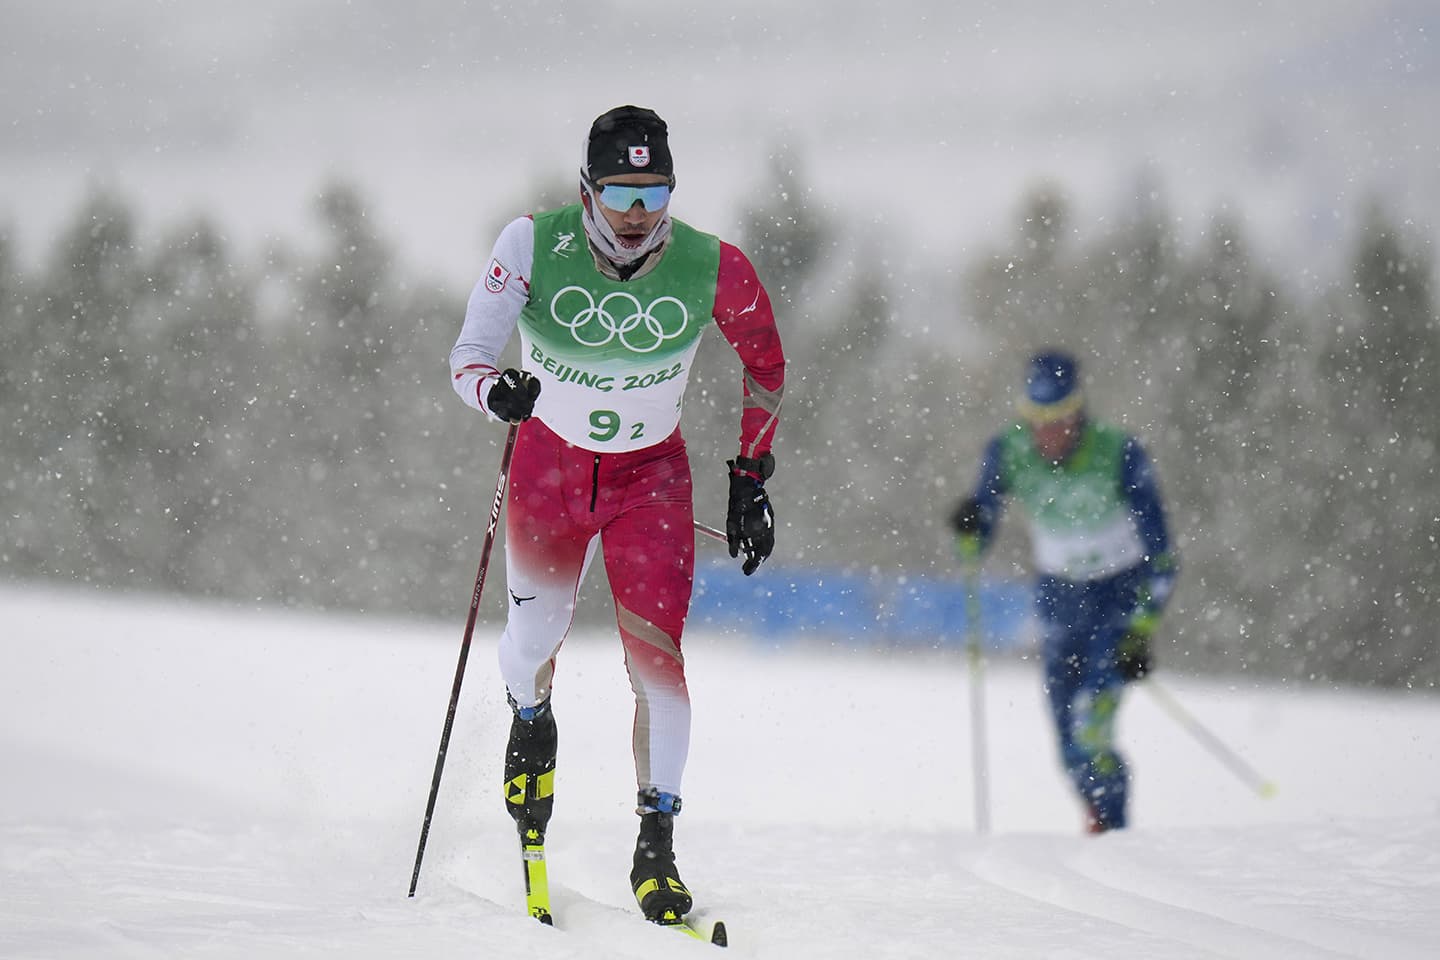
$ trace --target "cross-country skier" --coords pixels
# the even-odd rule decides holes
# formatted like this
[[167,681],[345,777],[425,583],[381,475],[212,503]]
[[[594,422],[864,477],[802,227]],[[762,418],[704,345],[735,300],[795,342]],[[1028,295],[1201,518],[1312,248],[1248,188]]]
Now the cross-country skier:
[[1018,500],[1027,513],[1033,556],[1046,690],[1053,715],[1062,763],[1086,807],[1088,830],[1098,833],[1127,826],[1127,765],[1114,744],[1114,723],[1124,684],[1144,677],[1152,668],[1150,638],[1169,597],[1177,569],[1152,463],[1136,438],[1086,415],[1076,360],[1066,352],[1045,351],[1030,358],[1019,419],[989,441],[974,493],[960,501],[950,517],[964,557],[977,557],[992,540],[1007,497]]
[[[676,869],[672,840],[692,722],[681,641],[692,593],[694,540],[691,468],[679,426],[683,394],[701,336],[712,319],[743,365],[738,455],[727,463],[729,486],[726,530],[731,557],[743,555],[743,573],[751,575],[772,552],[775,521],[765,485],[775,466],[771,450],[781,401],[785,361],[769,298],[751,263],[740,250],[671,216],[670,202],[676,183],[666,124],[654,111],[626,104],[596,118],[586,138],[577,203],[513,220],[500,233],[485,273],[470,297],[462,330],[450,355],[453,387],[466,403],[495,421],[519,425],[507,497],[505,558],[510,614],[499,644],[500,669],[514,713],[504,767],[506,805],[526,842],[542,842],[551,813],[556,746],[552,685],[556,657],[571,625],[580,584],[598,545],[602,550],[636,707],[632,736],[641,818],[630,884],[647,919],[676,923],[693,902]],[[500,370],[498,358],[518,327],[522,368]]]

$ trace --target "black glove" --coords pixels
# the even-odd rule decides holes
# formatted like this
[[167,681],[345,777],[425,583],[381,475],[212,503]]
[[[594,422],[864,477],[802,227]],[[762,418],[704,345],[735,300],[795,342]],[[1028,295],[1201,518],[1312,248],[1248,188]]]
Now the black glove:
[[1125,682],[1134,682],[1147,676],[1153,668],[1148,631],[1138,630],[1132,628],[1123,635],[1117,647],[1116,666]]
[[959,502],[950,517],[950,524],[957,533],[964,535],[980,533],[981,529],[979,506],[977,499],[972,496],[968,496]]
[[508,368],[501,374],[487,395],[487,406],[493,415],[514,425],[529,419],[541,389],[541,382],[529,372]]
[[741,569],[746,576],[751,575],[772,552],[774,544],[774,514],[763,482],[773,471],[774,459],[767,454],[758,460],[743,458],[726,462],[729,472],[729,496],[726,526],[727,543],[731,557],[737,557],[743,549],[746,558]]

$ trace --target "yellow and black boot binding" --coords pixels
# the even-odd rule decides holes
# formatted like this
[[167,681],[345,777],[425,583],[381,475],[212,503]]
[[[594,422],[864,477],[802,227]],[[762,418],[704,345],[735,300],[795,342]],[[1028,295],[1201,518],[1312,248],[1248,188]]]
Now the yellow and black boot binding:
[[534,707],[521,708],[511,699],[513,717],[504,766],[504,794],[507,809],[516,822],[522,851],[527,911],[540,922],[549,925],[553,923],[551,911],[545,855],[545,832],[553,809],[554,771],[557,747],[556,724],[548,700]]
[[680,799],[672,794],[662,793],[652,788],[639,792],[638,811],[641,821],[630,878],[632,889],[646,919],[664,925],[680,923],[694,901],[679,875],[673,850],[673,834],[674,816],[680,811]]
[[630,878],[632,890],[646,919],[694,938],[720,946],[728,946],[728,934],[723,922],[715,921],[707,936],[685,919],[693,904],[693,898],[679,876],[673,849],[674,818],[680,812],[680,797],[651,788],[639,792],[637,813],[642,817]]

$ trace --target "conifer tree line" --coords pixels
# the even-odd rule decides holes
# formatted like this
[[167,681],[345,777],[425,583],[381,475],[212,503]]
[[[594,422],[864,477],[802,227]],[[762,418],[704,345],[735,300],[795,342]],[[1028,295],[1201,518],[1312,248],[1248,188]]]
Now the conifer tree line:
[[[1155,183],[1138,181],[1129,208],[1080,223],[1062,186],[1042,183],[1017,199],[1013,228],[948,266],[927,268],[812,198],[798,161],[777,155],[765,206],[738,211],[739,237],[773,296],[790,364],[772,495],[780,521],[774,564],[920,581],[957,577],[945,515],[973,480],[985,440],[1011,420],[1024,356],[1041,346],[1065,346],[1081,356],[1091,411],[1138,433],[1156,461],[1182,563],[1181,583],[1157,645],[1160,664],[1179,670],[1434,689],[1440,678],[1436,638],[1440,487],[1435,478],[1439,341],[1431,235],[1374,199],[1356,211],[1344,265],[1285,269],[1252,244],[1241,216],[1221,209],[1201,228],[1185,233]],[[90,195],[35,269],[19,265],[13,233],[0,233],[0,444],[0,577],[223,598],[236,603],[457,618],[467,605],[505,431],[463,407],[448,388],[446,362],[469,293],[406,271],[355,188],[336,182],[321,191],[313,211],[326,239],[317,249],[236,250],[218,224],[196,217],[143,242],[138,214],[122,196]],[[740,372],[732,352],[711,336],[698,356],[683,420],[695,470],[697,518],[723,525],[723,459],[734,454]],[[1027,549],[1017,516],[1008,518],[986,575],[1023,577]],[[603,623],[606,605],[586,602],[581,615]]]

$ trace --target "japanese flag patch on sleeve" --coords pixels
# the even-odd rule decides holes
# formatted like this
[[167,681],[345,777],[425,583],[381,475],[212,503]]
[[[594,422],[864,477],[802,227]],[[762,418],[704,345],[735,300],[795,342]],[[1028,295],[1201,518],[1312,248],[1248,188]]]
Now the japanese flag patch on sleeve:
[[503,266],[497,259],[492,259],[485,276],[485,285],[487,290],[492,293],[497,294],[503,291],[510,276],[510,271]]

